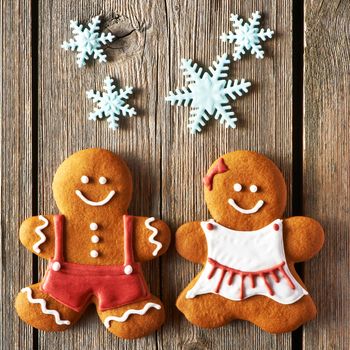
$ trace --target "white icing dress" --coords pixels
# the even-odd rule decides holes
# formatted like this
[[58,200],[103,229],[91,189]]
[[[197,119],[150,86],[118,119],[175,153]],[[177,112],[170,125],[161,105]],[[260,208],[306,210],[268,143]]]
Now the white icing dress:
[[278,219],[263,228],[255,231],[237,231],[229,229],[211,220],[200,223],[206,237],[208,248],[208,258],[203,271],[193,288],[187,292],[186,298],[193,298],[198,295],[210,293],[215,293],[232,300],[237,301],[256,295],[262,295],[270,298],[282,304],[291,304],[308,294],[295,279],[288,268],[285,255],[283,241],[283,229],[282,220]]

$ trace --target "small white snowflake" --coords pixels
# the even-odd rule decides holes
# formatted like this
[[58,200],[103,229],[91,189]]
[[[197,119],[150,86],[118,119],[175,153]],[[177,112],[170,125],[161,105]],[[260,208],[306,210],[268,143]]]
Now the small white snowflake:
[[238,15],[231,14],[230,20],[232,23],[235,32],[223,33],[219,38],[224,42],[228,41],[229,43],[233,43],[235,41],[234,51],[233,55],[234,61],[241,59],[241,55],[245,54],[245,50],[251,51],[251,54],[255,54],[256,58],[261,59],[264,57],[264,52],[260,43],[261,41],[265,41],[267,38],[271,38],[274,33],[272,30],[268,29],[265,32],[265,29],[259,29],[261,16],[257,10],[255,13],[252,13],[252,17],[248,19],[249,23],[247,22],[243,23],[243,19],[240,19]]
[[70,39],[70,42],[65,41],[61,46],[63,49],[68,50],[77,51],[77,63],[80,68],[85,66],[86,62],[89,58],[92,54],[94,59],[98,59],[100,63],[106,62],[106,56],[101,48],[101,44],[105,45],[108,42],[112,42],[115,36],[110,33],[106,34],[97,32],[100,28],[99,24],[101,23],[98,16],[92,18],[91,23],[88,23],[88,28],[83,29],[83,25],[79,25],[77,21],[70,20],[70,28],[72,28],[72,32],[74,35],[74,39]]
[[106,77],[104,81],[104,88],[105,92],[101,92],[97,91],[96,93],[92,90],[86,92],[88,98],[93,100],[93,102],[97,103],[97,108],[93,109],[95,110],[89,114],[89,120],[97,121],[95,119],[106,117],[109,124],[109,128],[116,130],[118,127],[119,115],[127,116],[132,117],[130,116],[137,115],[135,109],[127,104],[126,105],[124,100],[127,100],[132,93],[133,87],[126,87],[125,90],[121,89],[119,91],[112,91],[117,87],[113,83],[113,79]]
[[237,119],[233,117],[234,113],[229,103],[229,96],[233,101],[238,96],[242,96],[243,93],[247,93],[248,89],[251,83],[242,79],[241,81],[235,80],[225,80],[229,68],[230,60],[226,57],[229,55],[225,54],[217,57],[217,61],[212,62],[214,67],[209,67],[210,73],[206,72],[203,74],[203,69],[195,63],[193,64],[191,59],[182,59],[182,63],[180,67],[182,70],[187,82],[189,82],[188,86],[177,89],[174,94],[171,90],[166,98],[172,105],[176,104],[178,106],[182,105],[187,106],[191,103],[190,122],[188,126],[193,134],[200,131],[212,115],[216,119],[220,119],[220,123],[225,123],[226,127],[235,128]]

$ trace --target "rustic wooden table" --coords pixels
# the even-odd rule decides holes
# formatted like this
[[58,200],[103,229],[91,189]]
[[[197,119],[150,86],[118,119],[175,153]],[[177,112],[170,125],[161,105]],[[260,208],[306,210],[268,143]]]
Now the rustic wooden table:
[[[350,35],[350,4],[348,0],[326,1],[320,0],[290,1],[286,0],[194,1],[39,0],[35,1],[4,0],[1,4],[1,100],[1,300],[1,339],[4,349],[296,349],[350,349],[349,249],[350,195],[349,191]],[[247,322],[238,321],[217,330],[203,330],[189,324],[174,306],[176,296],[201,268],[179,258],[172,244],[169,253],[146,267],[146,276],[154,293],[160,296],[166,305],[168,317],[165,326],[155,334],[141,340],[125,341],[118,339],[106,331],[91,308],[74,329],[61,333],[42,333],[20,322],[13,308],[14,297],[21,288],[40,279],[46,266],[19,244],[18,227],[24,218],[41,213],[55,213],[56,209],[51,190],[51,181],[57,166],[71,153],[87,147],[103,147],[121,154],[127,161],[133,173],[135,190],[130,213],[161,217],[170,224],[173,231],[184,221],[209,218],[203,199],[201,178],[209,166],[220,154],[237,149],[249,149],[263,152],[279,165],[286,177],[289,189],[288,215],[302,214],[312,216],[321,222],[326,231],[326,245],[318,257],[298,267],[319,308],[318,318],[295,332],[276,336],[265,333]],[[212,121],[202,134],[192,137],[187,128],[189,108],[173,108],[163,100],[167,92],[184,82],[179,66],[180,58],[192,58],[207,66],[220,54],[232,50],[232,45],[222,43],[218,38],[221,32],[230,30],[229,13],[238,13],[247,18],[255,9],[263,12],[263,25],[277,31],[275,37],[264,44],[267,53],[265,60],[257,60],[249,55],[231,66],[231,77],[246,78],[254,83],[250,93],[234,104],[239,120],[238,128],[231,131]],[[122,121],[120,130],[112,133],[105,121],[94,123],[86,118],[93,105],[84,94],[90,88],[101,89],[105,75],[116,77],[122,86],[129,84],[137,89],[132,101],[139,113],[137,117]],[[59,45],[71,36],[68,20],[77,19],[85,23],[96,14],[103,14],[103,28],[112,31],[118,38],[107,50],[108,64],[92,63],[80,70],[75,63],[75,54],[63,51]]]

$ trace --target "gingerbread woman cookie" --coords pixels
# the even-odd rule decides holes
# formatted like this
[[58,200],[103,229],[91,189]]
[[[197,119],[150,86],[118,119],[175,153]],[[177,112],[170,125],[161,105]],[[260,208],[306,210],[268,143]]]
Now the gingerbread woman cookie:
[[180,294],[177,301],[177,306],[190,322],[202,327],[209,328],[220,327],[235,319],[247,320],[272,333],[290,332],[316,316],[316,307],[306,288],[294,268],[295,263],[311,259],[321,248],[324,241],[324,232],[319,223],[308,217],[292,217],[281,220],[286,204],[287,191],[283,176],[274,163],[262,155],[248,151],[236,151],[222,156],[211,166],[204,181],[206,203],[213,219],[203,222],[191,222],[183,225],[176,231],[176,249],[185,258],[193,262],[203,264],[204,268]]
[[122,338],[135,338],[147,335],[160,327],[165,319],[164,307],[159,299],[151,294],[144,279],[140,263],[159,257],[167,250],[170,242],[170,230],[164,222],[153,218],[130,216],[127,211],[132,194],[132,180],[130,172],[124,161],[109,151],[101,149],[87,149],[74,154],[62,163],[56,172],[53,182],[53,191],[55,200],[60,211],[60,215],[42,215],[30,218],[23,222],[20,229],[20,239],[25,247],[42,258],[49,260],[48,268],[42,281],[24,288],[18,294],[15,305],[20,318],[34,327],[45,331],[64,331],[79,320],[88,305],[94,303],[101,321],[109,331]]

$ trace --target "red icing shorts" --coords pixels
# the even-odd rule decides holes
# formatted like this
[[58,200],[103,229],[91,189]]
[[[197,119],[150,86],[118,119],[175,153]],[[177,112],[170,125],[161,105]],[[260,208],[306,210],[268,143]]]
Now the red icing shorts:
[[86,265],[73,263],[64,261],[63,252],[63,215],[56,215],[54,218],[55,234],[55,253],[54,258],[50,262],[41,286],[41,290],[45,292],[58,301],[70,308],[78,312],[85,308],[94,295],[98,301],[98,309],[102,311],[115,308],[138,301],[144,300],[150,298],[150,294],[142,273],[141,264],[134,262],[132,247],[132,236],[133,228],[131,216],[124,215],[124,265]]
[[92,296],[96,296],[98,300],[98,306],[99,310],[104,310],[111,309],[137,301],[149,298],[150,295],[139,264],[135,263],[132,265],[133,273],[129,275],[125,274],[123,265],[119,266],[99,266],[85,265],[63,262],[59,271],[54,271],[52,267],[53,262],[51,261],[42,284],[41,289],[59,302],[78,312],[82,310],[89,302]]

